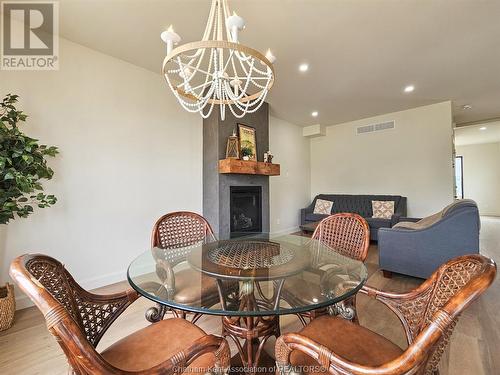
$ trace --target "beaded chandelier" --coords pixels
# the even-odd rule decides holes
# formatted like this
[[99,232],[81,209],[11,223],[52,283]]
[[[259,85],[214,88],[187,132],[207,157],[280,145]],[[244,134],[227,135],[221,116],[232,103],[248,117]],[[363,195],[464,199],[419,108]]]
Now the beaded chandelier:
[[225,120],[226,105],[235,117],[242,118],[245,114],[257,111],[263,103],[274,82],[275,74],[273,65],[275,58],[269,49],[265,56],[258,51],[239,43],[238,37],[239,32],[245,28],[245,20],[234,12],[231,16],[227,0],[212,0],[210,11],[205,31],[201,41],[188,43],[174,48],[181,40],[180,36],[171,27],[160,35],[167,46],[167,55],[163,62],[162,72],[170,88],[184,109],[190,112],[199,112],[204,119],[210,116],[215,105],[219,105],[221,119]]

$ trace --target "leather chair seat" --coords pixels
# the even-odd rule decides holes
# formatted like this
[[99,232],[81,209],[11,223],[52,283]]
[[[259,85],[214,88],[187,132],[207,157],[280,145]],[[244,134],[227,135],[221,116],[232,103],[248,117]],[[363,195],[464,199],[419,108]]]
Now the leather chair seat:
[[[195,325],[183,319],[173,318],[164,320],[150,325],[120,340],[101,352],[101,356],[112,365],[122,370],[129,371],[137,371],[146,370],[163,362],[176,353],[187,348],[192,345],[195,340],[206,335],[204,331]],[[186,369],[185,373],[198,374],[208,373],[208,369],[214,366],[215,360],[213,353],[207,353],[198,358]]]
[[[173,299],[180,304],[203,305],[205,306],[214,304],[219,302],[219,296],[216,279],[208,276],[192,269],[186,269],[175,273],[175,286],[176,292]],[[237,289],[238,283],[234,281],[223,281],[224,285],[226,289]]]
[[192,269],[186,269],[175,273],[175,288],[176,292],[174,296],[175,301],[184,304],[197,304],[205,302],[204,304],[212,300],[216,302],[219,301],[216,280]]
[[[313,320],[298,333],[303,336],[307,337],[322,345],[327,347],[333,352],[347,360],[361,365],[372,366],[378,366],[388,362],[396,358],[403,353],[402,349],[382,336],[355,323],[340,318],[328,316],[322,316]],[[318,364],[315,360],[303,353],[298,351],[292,351],[290,359],[291,364],[296,366],[315,366],[318,371]],[[305,367],[303,372],[309,372],[307,367]]]

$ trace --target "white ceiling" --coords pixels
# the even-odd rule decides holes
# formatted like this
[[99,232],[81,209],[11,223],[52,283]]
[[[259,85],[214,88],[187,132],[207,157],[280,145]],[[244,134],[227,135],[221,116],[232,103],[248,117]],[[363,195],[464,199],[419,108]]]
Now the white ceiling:
[[[241,42],[262,51],[270,47],[278,59],[276,63],[277,81],[268,98],[274,115],[299,125],[321,124],[329,125],[446,100],[453,100],[455,122],[459,124],[500,116],[500,0],[231,0],[229,6],[246,20],[247,26],[240,36]],[[166,50],[158,35],[171,23],[185,42],[198,40],[204,31],[210,0],[60,0],[60,33],[65,38],[158,73]],[[308,62],[311,70],[304,74],[298,72],[298,64]],[[412,94],[402,94],[405,84],[414,84],[416,88]],[[310,116],[312,110],[320,111],[316,120]],[[466,111],[460,108],[465,104],[471,104],[473,108]]]
[[492,122],[459,128],[455,129],[455,144],[458,146],[477,144],[500,142],[500,121]]

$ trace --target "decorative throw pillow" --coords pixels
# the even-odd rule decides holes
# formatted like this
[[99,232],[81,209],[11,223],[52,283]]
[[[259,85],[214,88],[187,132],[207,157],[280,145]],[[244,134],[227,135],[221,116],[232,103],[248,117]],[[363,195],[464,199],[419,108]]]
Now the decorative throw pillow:
[[390,219],[394,213],[394,201],[372,201],[372,204],[373,218],[379,218]]
[[316,214],[330,215],[333,205],[333,201],[330,201],[321,199],[317,199],[315,205],[313,213]]

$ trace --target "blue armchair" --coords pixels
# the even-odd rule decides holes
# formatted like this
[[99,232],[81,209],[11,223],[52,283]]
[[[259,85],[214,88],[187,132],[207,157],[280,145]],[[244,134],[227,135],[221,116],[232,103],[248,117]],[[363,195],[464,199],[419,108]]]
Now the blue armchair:
[[457,200],[440,212],[415,222],[401,221],[392,228],[380,228],[378,232],[379,262],[385,276],[390,276],[391,272],[395,272],[421,278],[427,278],[442,264],[452,258],[467,254],[479,253],[479,242],[480,220],[477,204],[471,200]]

